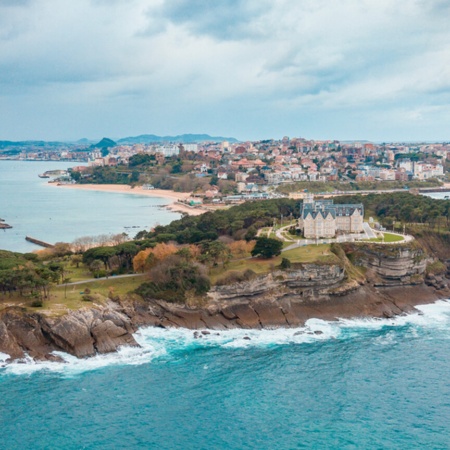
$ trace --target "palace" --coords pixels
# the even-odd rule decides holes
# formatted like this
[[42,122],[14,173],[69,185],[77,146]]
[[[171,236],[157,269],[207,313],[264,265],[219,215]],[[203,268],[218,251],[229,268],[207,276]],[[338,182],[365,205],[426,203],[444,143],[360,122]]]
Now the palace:
[[334,204],[332,200],[319,200],[315,201],[312,195],[308,195],[304,200],[301,208],[301,212],[298,225],[302,231],[305,238],[311,239],[335,237],[337,233],[341,232],[348,233],[359,233],[363,232],[364,205],[360,204]]

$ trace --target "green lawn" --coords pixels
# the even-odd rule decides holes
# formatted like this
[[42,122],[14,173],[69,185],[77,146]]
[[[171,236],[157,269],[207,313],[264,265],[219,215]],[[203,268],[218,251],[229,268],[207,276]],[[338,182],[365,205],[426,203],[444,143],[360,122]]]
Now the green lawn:
[[397,234],[387,233],[383,233],[384,237],[384,239],[380,237],[370,239],[370,242],[383,242],[387,243],[400,242],[404,241],[404,240],[403,236],[395,235]]
[[95,303],[103,303],[110,292],[114,295],[124,295],[132,291],[145,281],[145,277],[141,276],[114,279],[114,277],[105,280],[101,280],[88,283],[71,286],[61,286],[53,287],[50,292],[50,298],[44,301],[43,307],[31,307],[32,299],[23,298],[16,296],[0,296],[0,306],[18,306],[25,307],[28,311],[41,312],[53,316],[58,316],[63,314],[70,310],[75,310],[92,305],[92,302],[83,301],[83,294],[86,287],[90,289],[90,294],[96,297]]
[[78,268],[69,264],[68,263],[65,267],[66,271],[65,276],[70,279],[71,282],[81,281],[85,279],[93,278],[93,276],[91,272],[82,264],[80,264]]
[[212,268],[210,272],[210,276],[212,284],[230,272],[243,272],[249,269],[258,274],[268,273],[275,267],[280,266],[282,258],[287,258],[293,263],[310,263],[314,262],[325,263],[339,262],[338,257],[330,251],[330,244],[323,244],[321,245],[312,245],[300,247],[284,252],[279,256],[270,259],[254,258],[236,260],[232,261],[224,268],[221,266]]

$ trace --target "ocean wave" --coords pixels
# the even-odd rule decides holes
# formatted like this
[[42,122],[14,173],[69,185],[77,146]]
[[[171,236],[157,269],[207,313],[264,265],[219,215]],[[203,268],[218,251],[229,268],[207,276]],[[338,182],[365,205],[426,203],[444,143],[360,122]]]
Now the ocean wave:
[[393,345],[401,335],[400,332],[407,328],[409,338],[420,338],[427,331],[434,330],[439,332],[436,336],[450,338],[450,300],[441,300],[432,304],[416,306],[419,312],[387,319],[364,318],[342,319],[335,321],[326,321],[319,319],[309,319],[303,327],[256,330],[234,329],[225,331],[209,330],[165,329],[152,327],[140,328],[134,336],[141,348],[125,347],[114,353],[81,359],[62,352],[53,352],[65,362],[40,362],[28,357],[21,361],[7,364],[8,355],[0,353],[0,374],[29,375],[35,372],[43,371],[70,377],[89,371],[95,371],[109,366],[136,365],[147,364],[161,358],[169,358],[178,352],[212,348],[233,349],[244,349],[254,347],[264,347],[290,345],[305,345],[324,341],[354,339],[356,337],[371,339],[375,345]]

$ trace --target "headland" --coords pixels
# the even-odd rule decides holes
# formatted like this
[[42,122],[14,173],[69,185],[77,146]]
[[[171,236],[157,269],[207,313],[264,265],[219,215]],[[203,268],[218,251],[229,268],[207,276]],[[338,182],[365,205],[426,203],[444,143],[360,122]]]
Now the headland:
[[[164,328],[179,327],[193,330],[194,336],[200,338],[207,334],[238,328],[249,329],[299,328],[309,319],[314,318],[332,321],[348,318],[387,318],[416,312],[415,306],[450,297],[447,276],[450,268],[440,266],[437,274],[433,273],[433,259],[421,249],[412,244],[389,247],[373,244],[360,245],[354,244],[343,249],[338,245],[335,250],[335,258],[320,262],[294,264],[287,269],[276,268],[266,274],[231,277],[211,287],[202,301],[180,304],[154,298],[150,295],[115,295],[113,288],[106,296],[92,295],[90,306],[56,316],[47,311],[33,312],[17,306],[5,307],[0,313],[0,352],[10,355],[11,359],[19,359],[28,355],[38,360],[60,360],[53,351],[63,351],[78,357],[88,357],[100,353],[114,352],[121,346],[138,346],[132,334],[140,327],[151,326]],[[299,333],[307,332],[299,329]]]
[[[141,326],[180,327],[193,330],[197,337],[234,328],[251,329],[292,328],[301,327],[311,318],[334,320],[345,318],[388,318],[413,312],[416,305],[449,298],[450,252],[450,234],[432,213],[434,209],[447,205],[447,201],[403,193],[360,197],[366,211],[381,211],[387,218],[401,217],[411,203],[428,215],[427,221],[409,223],[409,230],[415,239],[404,239],[400,233],[390,234],[378,229],[382,236],[368,236],[366,228],[359,234],[366,236],[359,241],[341,229],[333,241],[319,237],[312,242],[305,238],[306,219],[300,219],[298,201],[284,198],[243,204],[228,209],[182,218],[167,225],[140,232],[135,239],[102,246],[73,249],[68,245],[58,245],[42,251],[42,255],[1,252],[2,262],[0,328],[0,351],[17,360],[28,355],[36,359],[56,359],[54,351],[63,351],[81,358],[114,351],[125,345],[138,345],[132,334]],[[347,198],[339,199],[348,210]]]

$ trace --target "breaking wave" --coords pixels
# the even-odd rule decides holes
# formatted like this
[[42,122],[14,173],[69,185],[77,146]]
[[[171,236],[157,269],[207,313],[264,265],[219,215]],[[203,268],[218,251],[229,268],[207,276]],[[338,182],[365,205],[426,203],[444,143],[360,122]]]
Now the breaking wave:
[[141,348],[124,347],[115,353],[80,359],[62,352],[54,352],[65,362],[37,362],[28,357],[21,361],[7,364],[8,355],[0,352],[0,375],[29,375],[35,372],[43,371],[69,377],[82,373],[101,369],[109,366],[132,365],[141,365],[164,359],[168,360],[181,351],[187,352],[202,349],[220,348],[224,350],[241,349],[256,347],[269,347],[291,345],[310,345],[316,343],[348,340],[357,338],[370,340],[375,345],[392,345],[406,333],[409,338],[438,338],[450,339],[450,300],[441,300],[432,304],[416,306],[418,312],[389,319],[366,318],[362,319],[341,319],[337,321],[326,321],[319,319],[309,319],[304,327],[257,330],[248,330],[238,329],[222,331],[210,330],[164,329],[151,327],[139,329],[134,335]]

